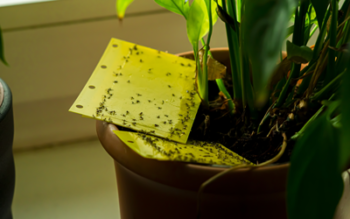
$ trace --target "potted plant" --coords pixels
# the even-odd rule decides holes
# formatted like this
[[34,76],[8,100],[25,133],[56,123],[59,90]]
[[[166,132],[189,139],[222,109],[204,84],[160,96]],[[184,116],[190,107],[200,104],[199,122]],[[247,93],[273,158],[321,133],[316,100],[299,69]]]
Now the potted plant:
[[[138,150],[132,141],[121,135],[116,136],[112,131],[116,127],[102,122],[97,122],[97,132],[102,144],[115,160],[122,213],[122,218],[145,217],[187,218],[199,217],[204,218],[287,218],[332,218],[343,190],[341,174],[349,162],[350,151],[348,135],[349,131],[350,104],[345,100],[350,88],[349,56],[347,52],[347,44],[350,38],[348,21],[350,9],[350,1],[346,0],[340,7],[337,1],[296,0],[236,1],[224,1],[194,0],[191,5],[186,0],[171,1],[155,0],[158,4],[174,12],[184,16],[187,21],[187,33],[193,47],[196,70],[196,90],[201,101],[201,107],[193,124],[191,133],[199,140],[218,141],[254,163],[255,167],[244,164],[230,168],[202,166],[177,162],[164,162],[143,158],[134,152]],[[226,53],[213,50],[211,56],[209,46],[212,28],[218,16],[225,22],[229,48]],[[227,66],[231,74],[220,78],[213,69],[217,69],[212,56]],[[117,6],[121,19],[126,8],[132,1],[118,0]],[[281,46],[287,35],[293,33],[292,42],[287,41],[287,56],[283,58]],[[307,42],[318,27],[320,32],[313,48],[308,47]],[[259,167],[277,161],[288,163],[271,166]],[[146,200],[140,200],[140,196],[153,197]],[[294,22],[292,26],[287,25],[291,18]],[[199,50],[199,41],[202,41],[203,48]],[[276,61],[280,56],[280,63],[276,66]],[[202,37],[208,33],[206,42]],[[184,210],[184,215],[179,214],[180,210]],[[76,105],[79,109],[84,106]],[[211,78],[214,82],[207,82]]]
[[[0,78],[0,218],[8,219],[12,219],[11,207],[14,193],[15,179],[15,174],[14,161],[13,156],[12,147],[14,132],[13,114],[12,107],[12,95],[10,90],[7,84]],[[0,59],[3,64],[8,65],[4,57],[3,48],[1,29],[0,30]]]

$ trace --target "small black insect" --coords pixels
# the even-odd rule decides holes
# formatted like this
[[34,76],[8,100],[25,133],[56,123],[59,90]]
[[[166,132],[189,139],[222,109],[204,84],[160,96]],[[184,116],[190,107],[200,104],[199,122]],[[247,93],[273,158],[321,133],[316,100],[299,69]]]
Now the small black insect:
[[137,96],[143,96],[141,94],[137,93]]
[[140,60],[141,64],[143,62],[141,58]]
[[173,97],[175,97],[175,94],[172,94]]
[[130,114],[129,113],[129,111],[126,111],[126,115]]
[[126,81],[129,83],[130,83],[130,80]]
[[163,109],[160,107],[158,107],[158,109]]
[[131,101],[132,100],[135,98],[131,97]]
[[159,125],[157,124],[155,124],[155,127],[159,127]]
[[114,81],[114,83],[118,83],[118,81]]
[[168,85],[169,88],[172,88],[170,87],[172,86]]
[[138,101],[137,99],[136,103],[140,103],[139,99]]
[[135,126],[136,126],[136,122],[131,123]]
[[185,64],[181,63],[180,62],[181,66],[185,66],[183,65]]

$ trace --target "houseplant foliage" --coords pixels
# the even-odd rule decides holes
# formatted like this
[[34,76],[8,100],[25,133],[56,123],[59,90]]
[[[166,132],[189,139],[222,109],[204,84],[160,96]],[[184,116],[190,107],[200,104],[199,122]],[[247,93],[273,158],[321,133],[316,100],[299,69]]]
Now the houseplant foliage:
[[[197,86],[203,107],[210,107],[208,81],[208,68],[207,61],[210,57],[209,46],[213,26],[218,16],[225,23],[231,63],[232,91],[225,87],[223,79],[216,79],[217,86],[227,100],[227,105],[231,118],[242,118],[241,128],[260,135],[275,132],[288,133],[288,143],[295,144],[290,160],[291,164],[289,175],[287,198],[289,218],[332,218],[343,189],[341,173],[349,162],[350,150],[350,105],[345,96],[350,93],[350,58],[348,52],[348,44],[350,37],[350,0],[340,2],[336,0],[264,0],[260,1],[246,0],[194,0],[191,5],[187,0],[154,0],[160,5],[184,17],[187,23],[187,34],[193,48],[197,69]],[[293,39],[287,42],[287,58],[282,58],[282,44],[291,33]],[[310,48],[307,43],[316,30],[320,30],[314,47]],[[117,7],[119,18],[123,17],[126,7]],[[117,0],[117,5],[129,4],[133,1]],[[280,62],[276,67],[276,62],[280,57]],[[203,44],[199,50],[199,42]],[[207,35],[206,41],[202,38]]]

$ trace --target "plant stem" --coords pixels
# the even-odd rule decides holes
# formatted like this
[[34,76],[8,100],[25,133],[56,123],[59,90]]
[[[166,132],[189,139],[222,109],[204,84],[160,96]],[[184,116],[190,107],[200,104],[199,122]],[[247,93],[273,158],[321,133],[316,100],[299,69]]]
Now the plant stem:
[[[250,114],[251,119],[255,120],[256,118],[257,120],[257,114],[256,110],[257,110],[254,106],[254,94],[252,85],[250,79],[250,71],[249,58],[243,47],[244,43],[244,39],[242,35],[242,31],[240,31],[239,39],[241,44],[240,47],[241,67],[241,76],[242,96],[243,108],[248,107]],[[243,0],[242,4],[241,11],[242,16],[244,16],[244,7],[245,1]]]
[[240,72],[241,70],[239,52],[239,41],[238,37],[239,27],[237,26],[235,10],[232,10],[232,9],[230,1],[228,1],[228,8],[231,8],[229,11],[226,6],[225,0],[222,0],[222,4],[223,8],[229,15],[235,19],[236,31],[235,31],[227,24],[225,24],[230,56],[231,69],[232,79],[233,89],[234,99],[237,100],[241,100],[242,98],[242,92],[241,83]]
[[[329,46],[333,47],[334,49],[336,46],[337,34],[337,30],[338,10],[338,4],[336,0],[333,0],[332,3],[332,14],[330,30],[329,29],[330,41]],[[327,69],[324,82],[326,84],[333,79],[333,78],[335,74],[335,61],[336,53],[333,49],[329,48],[328,49],[328,54],[329,52]]]
[[[303,134],[306,129],[310,124],[313,121],[323,112],[326,106],[324,105],[311,117],[297,133],[292,136],[291,137],[292,140],[296,140],[297,139]],[[333,95],[327,100],[331,101],[335,96],[335,94],[331,94]]]
[[323,88],[313,95],[310,99],[313,101],[323,100],[323,99],[327,98],[327,95],[329,95],[334,92],[335,89],[337,89],[337,86],[338,88],[341,81],[343,75],[345,71],[344,71],[336,77]]
[[202,86],[203,92],[203,100],[205,105],[208,106],[209,106],[209,102],[208,79],[208,62],[207,64],[209,47],[212,31],[213,33],[213,21],[211,13],[211,1],[208,1],[208,6],[207,8],[209,20],[209,30],[207,39],[207,43],[204,46],[204,51],[203,64],[202,62],[203,68],[203,80],[201,81],[200,82]]

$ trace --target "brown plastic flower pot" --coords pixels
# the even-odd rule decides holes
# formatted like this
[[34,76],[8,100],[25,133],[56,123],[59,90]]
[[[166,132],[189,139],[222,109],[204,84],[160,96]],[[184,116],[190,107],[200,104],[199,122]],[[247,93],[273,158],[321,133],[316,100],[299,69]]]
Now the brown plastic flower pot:
[[[148,218],[157,219],[188,219],[196,219],[197,192],[201,184],[211,177],[224,170],[223,168],[180,162],[162,161],[145,158],[136,153],[122,142],[113,132],[118,127],[98,120],[96,126],[98,137],[104,148],[114,160],[117,179],[121,219],[128,219]],[[225,218],[246,219],[281,219],[286,218],[286,186],[289,164],[282,164],[250,169],[245,168],[234,171],[224,176],[206,187],[202,196],[201,213],[201,219]],[[229,67],[229,56],[228,49],[216,49],[211,51],[215,58]],[[184,53],[180,56],[189,56],[191,53]]]

